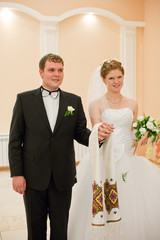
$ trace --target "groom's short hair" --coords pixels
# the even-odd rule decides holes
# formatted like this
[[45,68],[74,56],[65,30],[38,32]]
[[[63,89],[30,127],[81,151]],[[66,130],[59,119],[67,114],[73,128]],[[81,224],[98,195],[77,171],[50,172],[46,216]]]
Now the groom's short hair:
[[50,53],[46,55],[40,59],[39,64],[39,68],[42,70],[44,70],[46,61],[49,60],[47,61],[58,63],[62,63],[63,67],[64,66],[64,62],[62,58],[58,55]]

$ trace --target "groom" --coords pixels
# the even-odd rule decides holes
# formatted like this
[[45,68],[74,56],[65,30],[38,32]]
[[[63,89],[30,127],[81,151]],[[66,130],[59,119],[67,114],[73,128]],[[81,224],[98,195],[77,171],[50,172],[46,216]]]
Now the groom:
[[[13,189],[24,196],[24,200],[26,212],[28,231],[28,240],[46,240],[47,220],[47,216],[49,216],[51,233],[50,234],[50,240],[67,240],[67,228],[69,211],[71,200],[72,187],[76,181],[75,153],[74,150],[74,139],[78,142],[87,146],[90,133],[90,130],[86,128],[86,120],[80,97],[70,93],[62,91],[59,87],[63,81],[64,69],[64,64],[63,60],[60,56],[52,54],[48,54],[39,61],[39,72],[42,79],[42,86],[38,89],[18,94],[16,102],[14,107],[12,120],[10,129],[9,148],[9,158]],[[106,129],[104,122],[99,128],[99,142],[107,136]]]

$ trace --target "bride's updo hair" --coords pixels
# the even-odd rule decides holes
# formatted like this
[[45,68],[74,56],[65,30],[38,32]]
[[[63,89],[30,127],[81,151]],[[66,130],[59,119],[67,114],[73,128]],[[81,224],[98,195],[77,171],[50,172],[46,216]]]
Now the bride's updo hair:
[[121,63],[122,62],[120,62],[116,60],[105,60],[103,64],[102,65],[100,72],[100,74],[103,79],[106,78],[106,77],[110,71],[115,70],[117,69],[121,71],[124,76],[124,69]]

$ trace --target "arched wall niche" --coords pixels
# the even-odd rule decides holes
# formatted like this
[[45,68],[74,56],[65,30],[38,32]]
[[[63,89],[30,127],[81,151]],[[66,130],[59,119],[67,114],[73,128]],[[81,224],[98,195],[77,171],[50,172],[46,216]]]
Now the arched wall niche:
[[124,94],[132,98],[136,99],[136,28],[140,28],[145,26],[145,22],[126,21],[117,15],[109,11],[104,9],[94,8],[91,7],[74,9],[70,11],[64,13],[59,16],[45,16],[34,10],[23,5],[14,3],[4,2],[0,2],[0,8],[4,8],[4,7],[23,12],[37,19],[40,23],[40,40],[41,44],[40,49],[40,55],[42,56],[49,52],[59,53],[59,23],[60,23],[68,19],[68,18],[82,14],[93,13],[102,16],[111,20],[119,25],[120,29],[120,39],[119,43],[120,49],[120,58],[126,71],[125,76],[126,79],[129,79],[129,81],[125,82],[124,89]]

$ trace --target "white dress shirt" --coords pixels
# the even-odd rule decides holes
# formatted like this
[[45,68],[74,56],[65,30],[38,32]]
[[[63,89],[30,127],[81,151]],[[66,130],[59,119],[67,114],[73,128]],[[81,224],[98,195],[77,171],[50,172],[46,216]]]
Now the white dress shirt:
[[45,93],[45,90],[42,89],[42,94],[43,100],[45,107],[48,118],[52,131],[53,133],[56,122],[58,113],[59,105],[59,97],[60,93],[58,92],[55,93],[55,98],[50,95]]

